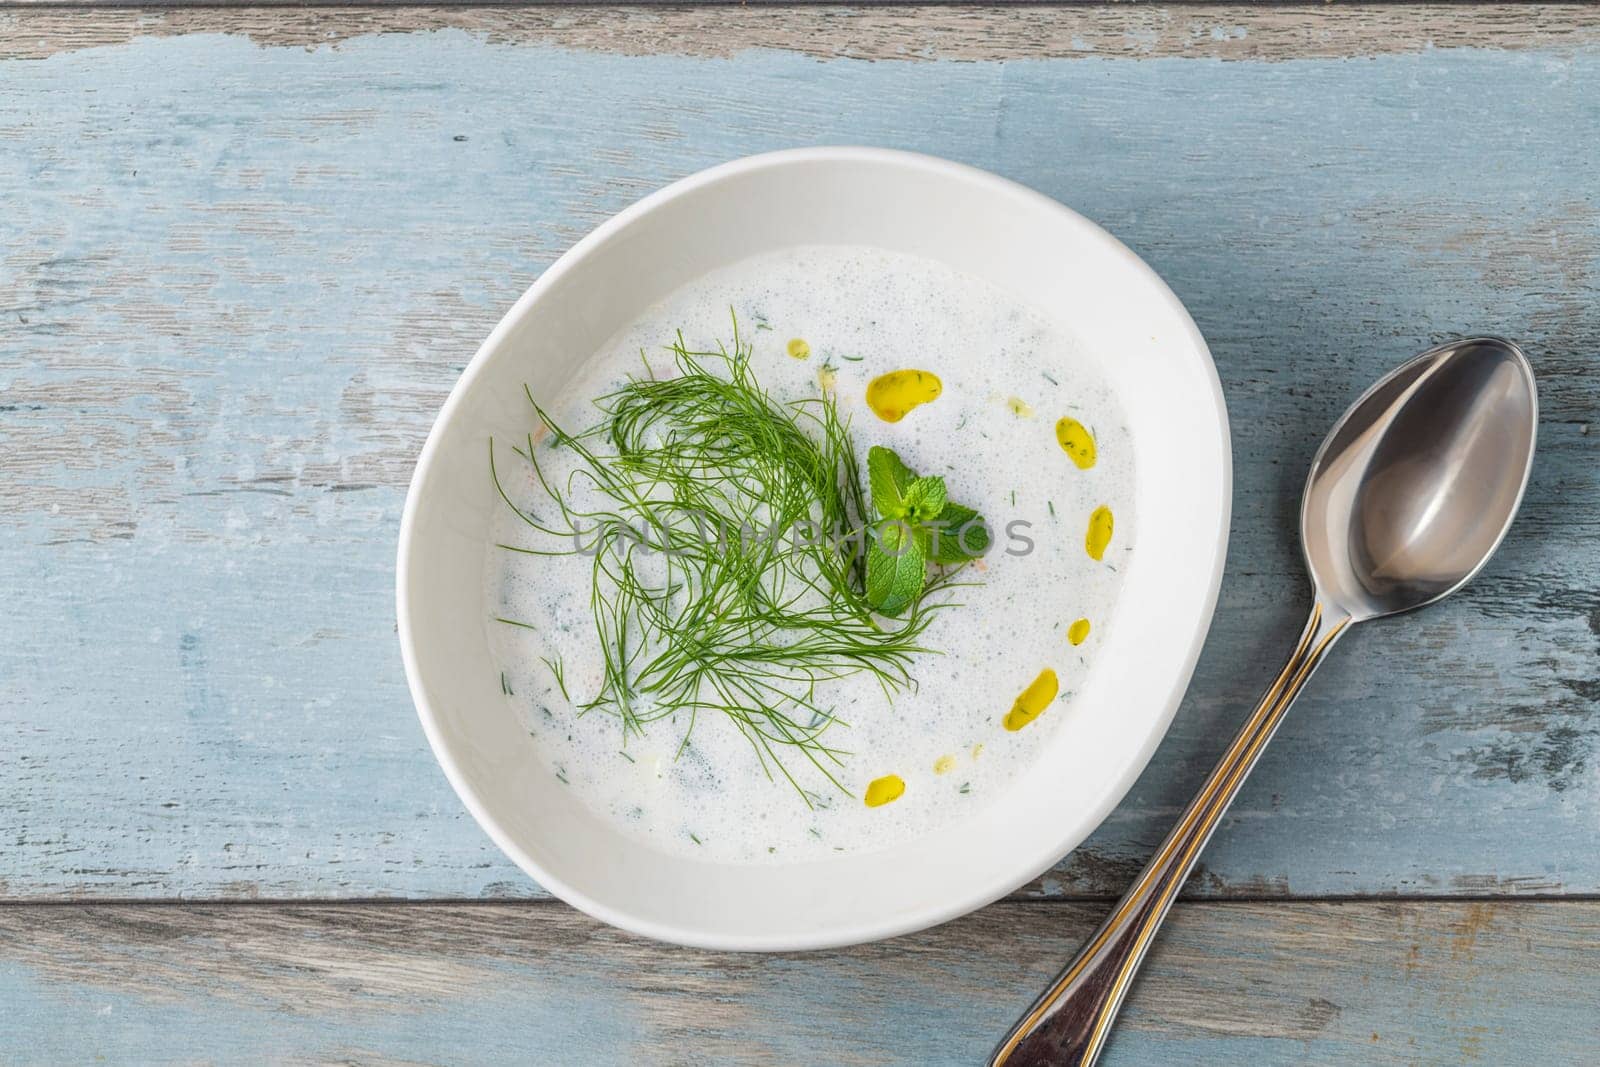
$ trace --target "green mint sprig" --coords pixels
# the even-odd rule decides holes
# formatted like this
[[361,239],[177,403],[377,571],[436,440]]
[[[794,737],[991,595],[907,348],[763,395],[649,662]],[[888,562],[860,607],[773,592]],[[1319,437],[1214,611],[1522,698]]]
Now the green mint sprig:
[[892,449],[874,445],[868,455],[868,476],[873,505],[878,517],[867,553],[866,596],[871,607],[886,616],[896,616],[918,600],[925,586],[928,564],[944,566],[962,564],[983,555],[990,545],[990,533],[981,516],[974,509],[949,501],[943,477],[916,475]]

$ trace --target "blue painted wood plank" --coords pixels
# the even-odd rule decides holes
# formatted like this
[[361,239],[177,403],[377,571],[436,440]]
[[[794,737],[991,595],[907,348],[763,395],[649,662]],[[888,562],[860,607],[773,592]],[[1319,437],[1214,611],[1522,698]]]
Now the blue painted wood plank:
[[1456,602],[1352,638],[1298,706],[1206,856],[1196,894],[1599,892],[1600,538],[1596,538],[1600,208],[1591,178],[1600,131],[1600,51],[1589,42],[1515,51],[1487,46],[1225,63],[1208,43],[1192,57],[984,59],[978,31],[957,63],[820,59],[802,46],[642,56],[455,31],[351,37],[326,48],[262,46],[242,36],[192,34],[0,62],[0,538],[0,730],[0,892],[9,898],[485,896],[538,893],[475,829],[434,767],[408,705],[393,633],[391,562],[404,481],[435,409],[482,335],[537,272],[592,225],[650,188],[721,159],[797,143],[865,142],[932,151],[1016,177],[1092,216],[1143,254],[1185,300],[1214,349],[1229,400],[1237,447],[1234,543],[1216,625],[1187,703],[1148,772],[1101,832],[1030,893],[1114,893],[1157,841],[1283,653],[1306,599],[1291,533],[1298,485],[1315,444],[1342,406],[1381,370],[1443,336],[1490,329],[1525,341],[1540,370],[1546,421],[1525,515],[1492,568]]
[[[81,905],[0,908],[0,1047],[38,1064],[173,1062],[535,1063],[545,1065],[973,1064],[981,1059],[1099,917],[1096,905],[1007,902],[935,931],[842,952],[786,956],[744,956],[680,950],[630,939],[556,905],[358,907]],[[1102,1061],[1108,1066],[1204,1063],[1391,1065],[1590,1062],[1600,1034],[1592,987],[1593,955],[1600,947],[1600,904],[1575,902],[1277,903],[1180,904],[1155,948]]]

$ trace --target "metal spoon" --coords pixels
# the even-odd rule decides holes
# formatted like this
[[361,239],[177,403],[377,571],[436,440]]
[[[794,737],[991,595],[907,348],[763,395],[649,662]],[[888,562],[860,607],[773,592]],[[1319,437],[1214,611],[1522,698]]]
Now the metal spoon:
[[989,1061],[991,1067],[1085,1067],[1096,1062],[1142,958],[1201,851],[1286,712],[1331,646],[1355,624],[1432,604],[1460,588],[1487,563],[1512,522],[1527,484],[1536,439],[1537,397],[1531,366],[1516,344],[1483,336],[1438,346],[1394,370],[1363,395],[1337,423],[1312,462],[1301,508],[1301,539],[1314,594],[1309,621],[1292,655],[1177,825],[1105,924],[1001,1042]]

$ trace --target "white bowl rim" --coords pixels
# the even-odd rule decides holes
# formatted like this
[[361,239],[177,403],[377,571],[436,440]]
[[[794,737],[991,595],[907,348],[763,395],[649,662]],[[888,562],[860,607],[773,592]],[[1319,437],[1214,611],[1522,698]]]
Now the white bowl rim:
[[[1233,477],[1231,431],[1220,379],[1206,342],[1183,304],[1155,271],[1115,236],[1052,197],[984,169],[921,153],[877,147],[842,145],[782,149],[739,158],[690,174],[634,202],[600,224],[558,257],[520,296],[474,353],[441,407],[421,451],[408,486],[397,544],[396,587],[397,630],[409,689],[426,738],[448,781],[471,815],[503,853],[541,887],[587,915],[632,934],[695,948],[738,951],[790,951],[834,948],[898,936],[935,926],[990,904],[1045,873],[1086,839],[1121,801],[1145,768],[1168,730],[1186,692],[1214,616],[1224,570],[1230,530]],[[1088,818],[1077,822],[1090,828],[1075,840],[1062,840],[1046,863],[1021,871],[1000,871],[984,886],[939,905],[872,923],[827,928],[808,936],[731,934],[643,919],[605,904],[540,865],[510,836],[473,789],[451,751],[420,677],[406,578],[413,566],[412,541],[420,487],[435,460],[443,431],[495,352],[545,292],[578,264],[642,216],[703,187],[763,169],[819,162],[885,163],[957,177],[1067,216],[1088,227],[1112,254],[1126,259],[1184,326],[1208,383],[1217,433],[1221,439],[1221,504],[1211,536],[1213,554],[1203,607],[1165,707],[1113,789],[1107,790]]]

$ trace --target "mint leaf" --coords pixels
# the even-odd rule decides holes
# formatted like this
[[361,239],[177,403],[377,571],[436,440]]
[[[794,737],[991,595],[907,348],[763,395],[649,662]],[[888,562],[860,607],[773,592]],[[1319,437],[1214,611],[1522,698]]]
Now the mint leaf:
[[946,485],[942,476],[919,477],[890,449],[875,445],[868,453],[868,472],[873,504],[879,520],[867,552],[866,594],[869,605],[884,615],[896,616],[919,599],[925,584],[927,563],[953,566],[982,556],[990,546],[991,534],[976,510],[950,502]]
[[910,525],[893,519],[880,523],[868,549],[867,562],[866,593],[869,605],[886,616],[897,616],[916,600],[922,592],[926,576],[925,556]]
[[906,515],[905,493],[917,479],[915,473],[903,463],[895,452],[882,446],[873,446],[868,452],[868,465],[869,483],[874,506],[880,517],[887,519],[897,519]]
[[983,556],[990,546],[992,535],[982,518],[975,510],[955,503],[946,503],[930,525],[933,531],[927,556],[936,565],[947,565],[965,562]]
[[936,517],[946,503],[947,491],[942,477],[917,477],[906,489],[903,498],[906,509],[906,516],[914,523],[922,523]]

